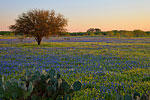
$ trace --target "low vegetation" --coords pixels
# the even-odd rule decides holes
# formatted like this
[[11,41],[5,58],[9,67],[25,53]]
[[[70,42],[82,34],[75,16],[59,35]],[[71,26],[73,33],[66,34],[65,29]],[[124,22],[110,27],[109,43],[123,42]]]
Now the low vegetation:
[[62,37],[52,37],[49,39],[44,39],[42,45],[36,45],[36,41],[34,39],[30,39],[23,43],[19,42],[18,39],[13,39],[9,38],[5,39],[0,39],[0,61],[1,59],[0,68],[0,75],[3,76],[6,81],[13,79],[18,80],[25,75],[25,70],[38,71],[41,73],[44,69],[47,73],[52,68],[61,75],[61,78],[65,80],[70,85],[77,81],[81,82],[82,86],[80,91],[74,92],[73,100],[83,100],[81,99],[90,100],[99,100],[103,99],[108,100],[114,100],[117,98],[125,98],[127,94],[129,97],[133,97],[132,94],[136,93],[140,94],[140,96],[149,94],[150,88],[150,67],[149,69],[150,63],[150,38],[116,38],[94,37],[70,37],[70,40],[66,40]]
[[24,75],[19,79],[21,80],[12,80],[14,79],[5,80],[4,75],[1,79],[0,77],[0,99],[9,100],[7,99],[18,100],[67,100],[67,99],[71,100],[74,94],[74,91],[79,91],[81,88],[81,83],[78,81],[76,81],[71,87],[63,78],[62,80],[59,73],[56,74],[55,70],[53,69],[52,69],[47,72],[44,69],[41,74],[39,71],[35,71],[33,74],[31,71],[25,71],[25,75]]

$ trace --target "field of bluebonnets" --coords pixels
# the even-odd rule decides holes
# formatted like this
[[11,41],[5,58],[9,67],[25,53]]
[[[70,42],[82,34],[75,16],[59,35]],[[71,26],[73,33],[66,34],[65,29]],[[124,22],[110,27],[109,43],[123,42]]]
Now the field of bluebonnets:
[[150,90],[150,38],[117,38],[95,37],[70,37],[70,40],[65,40],[64,37],[52,37],[48,39],[44,39],[39,47],[33,39],[26,39],[21,43],[17,38],[9,37],[0,37],[0,75],[4,75],[6,80],[13,78],[19,79],[20,76],[23,75],[25,70],[28,69],[32,71],[38,70],[42,71],[44,68],[47,72],[51,68],[53,68],[60,73],[63,78],[70,84],[78,80],[82,83],[82,87],[81,91],[75,93],[74,100],[95,100],[99,99],[114,100],[116,92],[119,91],[123,96],[127,93],[132,93],[136,91],[142,94],[146,91]]

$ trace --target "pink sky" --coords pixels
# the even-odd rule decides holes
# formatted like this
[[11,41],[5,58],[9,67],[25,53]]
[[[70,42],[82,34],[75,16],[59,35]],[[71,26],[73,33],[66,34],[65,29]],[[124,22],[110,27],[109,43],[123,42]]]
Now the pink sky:
[[0,4],[0,31],[6,31],[10,29],[7,27],[15,23],[15,19],[17,19],[20,14],[34,8],[50,10],[54,9],[55,11],[64,15],[68,20],[68,32],[84,32],[88,30],[86,29],[93,28],[99,28],[103,31],[116,30],[133,30],[138,29],[148,31],[150,31],[150,0],[69,0],[59,0],[59,2],[56,0],[6,0],[2,0]]

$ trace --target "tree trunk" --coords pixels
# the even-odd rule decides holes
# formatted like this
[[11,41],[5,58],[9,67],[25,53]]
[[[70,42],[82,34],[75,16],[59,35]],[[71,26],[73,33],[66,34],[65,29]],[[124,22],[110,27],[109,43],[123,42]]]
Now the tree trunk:
[[40,40],[37,41],[38,43],[39,46],[41,43],[41,41]]
[[41,44],[42,38],[43,37],[37,37],[35,38],[39,46]]

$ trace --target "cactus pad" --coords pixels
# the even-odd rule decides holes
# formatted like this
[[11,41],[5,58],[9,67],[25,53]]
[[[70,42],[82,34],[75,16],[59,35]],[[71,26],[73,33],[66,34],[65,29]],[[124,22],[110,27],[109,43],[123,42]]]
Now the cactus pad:
[[73,85],[73,90],[75,91],[79,91],[81,88],[81,83],[78,81],[76,81]]

